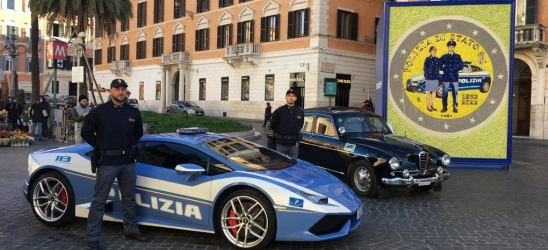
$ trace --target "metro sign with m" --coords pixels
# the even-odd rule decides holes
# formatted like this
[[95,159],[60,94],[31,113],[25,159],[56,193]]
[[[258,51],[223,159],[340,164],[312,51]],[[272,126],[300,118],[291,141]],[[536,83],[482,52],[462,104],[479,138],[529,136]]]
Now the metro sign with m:
[[63,42],[55,41],[48,43],[48,49],[50,53],[49,53],[48,57],[50,60],[52,55],[53,57],[53,59],[62,60],[66,60],[67,52],[67,44]]

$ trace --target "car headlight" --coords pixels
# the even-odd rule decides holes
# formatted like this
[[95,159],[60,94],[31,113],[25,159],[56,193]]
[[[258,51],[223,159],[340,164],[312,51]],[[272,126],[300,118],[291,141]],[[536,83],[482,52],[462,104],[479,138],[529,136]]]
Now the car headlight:
[[392,157],[389,161],[390,168],[393,170],[397,170],[400,166],[400,162],[397,157]]
[[441,162],[443,166],[448,166],[450,164],[451,160],[450,156],[449,156],[446,154],[444,154],[441,158]]

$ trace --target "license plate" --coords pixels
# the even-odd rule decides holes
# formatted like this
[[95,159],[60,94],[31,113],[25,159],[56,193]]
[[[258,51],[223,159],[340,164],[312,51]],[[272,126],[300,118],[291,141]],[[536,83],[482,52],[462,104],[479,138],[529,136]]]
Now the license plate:
[[423,180],[419,182],[418,185],[419,186],[426,186],[431,184],[431,181],[429,180]]
[[362,204],[357,211],[356,216],[357,214],[357,216],[358,221],[361,217],[363,213],[363,204]]

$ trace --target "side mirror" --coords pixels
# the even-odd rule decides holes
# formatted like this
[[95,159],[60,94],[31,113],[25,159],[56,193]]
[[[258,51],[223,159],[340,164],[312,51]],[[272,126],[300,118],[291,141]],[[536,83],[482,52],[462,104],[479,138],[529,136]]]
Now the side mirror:
[[175,170],[178,175],[188,175],[187,179],[186,180],[187,182],[191,181],[195,179],[202,174],[205,170],[204,168],[198,165],[190,163],[186,164],[180,164],[175,167]]

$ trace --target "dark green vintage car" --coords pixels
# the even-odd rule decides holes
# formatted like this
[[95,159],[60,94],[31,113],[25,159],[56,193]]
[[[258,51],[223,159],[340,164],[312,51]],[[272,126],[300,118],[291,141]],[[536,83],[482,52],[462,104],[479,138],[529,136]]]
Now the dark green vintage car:
[[346,176],[349,184],[357,194],[365,197],[384,196],[388,193],[386,188],[399,187],[427,190],[441,191],[441,182],[449,178],[448,166],[451,160],[448,154],[438,149],[404,137],[393,135],[390,129],[381,117],[375,113],[361,110],[357,108],[339,107],[324,107],[320,108],[305,109],[304,125],[302,129],[303,137],[299,144],[299,158],[319,166],[333,173]]

